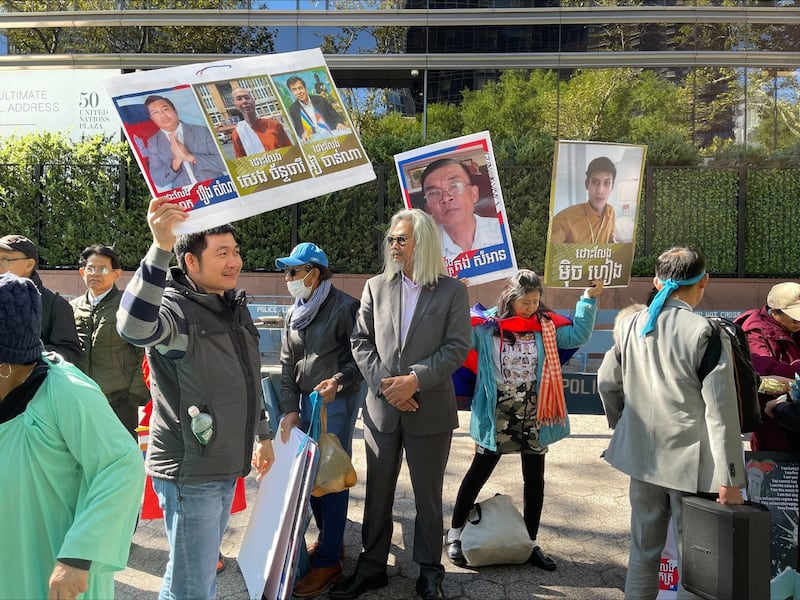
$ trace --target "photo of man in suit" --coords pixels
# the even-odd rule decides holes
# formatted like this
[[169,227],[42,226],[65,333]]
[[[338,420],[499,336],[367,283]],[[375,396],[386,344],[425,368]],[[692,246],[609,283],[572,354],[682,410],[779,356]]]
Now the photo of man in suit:
[[297,100],[289,106],[289,114],[295,131],[302,141],[309,141],[330,136],[335,130],[344,131],[349,129],[343,119],[326,98],[316,95],[309,95],[304,80],[298,76],[291,76],[286,81],[286,85]]
[[604,460],[630,477],[631,541],[624,597],[629,600],[655,599],[659,591],[659,571],[671,515],[675,526],[677,548],[681,547],[682,525],[682,498],[687,495],[718,494],[718,503],[731,505],[742,504],[741,488],[746,485],[736,392],[730,342],[725,335],[719,336],[722,344],[720,363],[700,382],[697,369],[709,343],[712,327],[707,319],[692,312],[702,299],[709,280],[702,254],[690,247],[674,247],[661,254],[657,260],[654,284],[658,291],[648,308],[625,315],[615,325],[615,347],[608,351],[598,371],[598,387],[613,434]]
[[213,179],[226,174],[225,168],[216,143],[207,127],[192,124],[181,121],[173,102],[168,98],[157,95],[149,95],[144,103],[150,119],[161,129],[147,140],[148,171],[159,192]]
[[366,282],[352,338],[353,356],[367,383],[368,391],[363,416],[367,463],[366,492],[362,531],[362,550],[354,573],[332,588],[328,595],[335,599],[352,599],[368,591],[388,585],[386,570],[392,535],[394,495],[403,453],[410,472],[417,512],[414,531],[413,559],[421,568],[415,591],[425,599],[443,599],[444,568],[441,563],[443,540],[442,489],[453,429],[458,427],[456,400],[451,375],[465,360],[469,347],[471,331],[467,289],[464,284],[444,275],[440,240],[435,221],[421,209],[399,211],[391,218],[384,249],[384,272]]

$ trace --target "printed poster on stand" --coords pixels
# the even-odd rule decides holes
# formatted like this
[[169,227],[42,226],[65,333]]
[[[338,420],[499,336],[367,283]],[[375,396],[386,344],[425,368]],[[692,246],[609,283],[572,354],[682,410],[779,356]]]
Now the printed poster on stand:
[[517,271],[516,261],[489,132],[485,131],[429,145],[395,155],[396,167],[406,208],[418,208],[430,214],[437,223],[442,243],[443,257],[449,276],[461,279],[468,279],[470,284],[478,284],[510,277]]
[[771,588],[777,597],[797,597],[800,592],[800,575],[798,571],[800,555],[798,548],[798,528],[800,524],[800,455],[787,452],[759,451],[746,451],[745,455],[747,478],[747,496],[750,501],[761,503],[769,509],[771,516],[771,549],[770,554]]
[[556,143],[550,198],[550,213],[545,265],[545,286],[559,288],[585,288],[592,280],[601,279],[606,287],[623,287],[629,284],[635,245],[636,220],[643,181],[646,146],[636,145],[561,140]]
[[374,171],[341,99],[319,48],[303,51],[244,58],[119,75],[106,79],[106,88],[122,121],[123,129],[153,196],[169,198],[189,212],[189,218],[175,228],[176,233],[197,231],[265,212],[375,179]]

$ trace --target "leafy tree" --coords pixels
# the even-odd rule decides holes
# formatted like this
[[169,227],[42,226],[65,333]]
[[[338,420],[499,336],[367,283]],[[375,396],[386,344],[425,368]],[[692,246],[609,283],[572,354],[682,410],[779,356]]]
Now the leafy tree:
[[[481,129],[472,129],[465,126],[463,118],[463,107],[452,104],[437,103],[429,105],[427,112],[427,143],[431,143],[444,140],[461,135],[483,130]],[[418,114],[417,118],[418,124],[421,121],[422,115]]]
[[545,132],[552,135],[556,135],[557,101],[557,77],[555,71],[536,70],[529,73],[518,70],[509,70],[502,73],[498,81],[489,83],[479,90],[464,90],[461,106],[464,133],[488,129],[495,137],[508,136],[520,136],[529,133]]
[[[38,243],[43,262],[52,265],[75,265],[81,251],[89,244],[100,243],[117,246],[125,267],[135,267],[147,246],[147,228],[144,217],[149,196],[125,142],[111,142],[100,135],[74,143],[64,134],[38,132],[19,137],[13,136],[0,140],[0,164],[10,165],[0,170],[0,231],[22,233]],[[141,181],[142,187],[124,202],[120,200],[120,187],[125,188],[122,173],[136,173],[135,178]]]
[[[216,53],[241,54],[249,53],[264,54],[273,52],[275,31],[262,27],[130,26],[117,27],[75,27],[53,28],[11,29],[6,31],[10,53],[21,54],[104,53]],[[115,6],[127,9],[208,9],[221,10],[240,8],[237,0],[117,0]],[[0,5],[6,12],[80,11],[97,10],[97,2],[93,0],[1,0]]]
[[393,156],[398,153],[419,147],[424,145],[420,124],[415,119],[405,117],[395,112],[364,125],[361,136],[362,142],[368,155],[374,164],[393,164]]
[[641,136],[634,142],[647,145],[647,151],[646,160],[649,165],[672,166],[697,166],[703,158],[697,148],[687,140],[685,136],[675,132],[659,132]]
[[798,98],[800,98],[800,84],[791,70],[782,72],[775,69],[750,69],[748,73],[748,104],[755,107],[758,120],[752,134],[752,140],[771,151],[789,147],[800,141],[800,115],[798,111]]

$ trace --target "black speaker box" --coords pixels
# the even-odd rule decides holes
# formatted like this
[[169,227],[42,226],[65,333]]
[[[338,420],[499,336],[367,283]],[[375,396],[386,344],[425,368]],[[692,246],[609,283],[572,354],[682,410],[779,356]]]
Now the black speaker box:
[[687,495],[683,500],[682,555],[682,585],[689,591],[707,600],[770,600],[770,539],[771,523],[769,510],[761,504],[753,503],[732,506],[719,504],[715,501]]

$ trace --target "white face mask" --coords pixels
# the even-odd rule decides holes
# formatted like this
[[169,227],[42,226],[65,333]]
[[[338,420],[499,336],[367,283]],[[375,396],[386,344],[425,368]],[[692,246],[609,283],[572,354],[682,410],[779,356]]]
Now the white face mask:
[[[305,278],[298,280],[291,280],[286,282],[288,293],[295,298],[299,298],[306,301],[310,296],[312,291],[312,287],[306,286],[304,282]],[[307,273],[306,277],[308,277]]]

